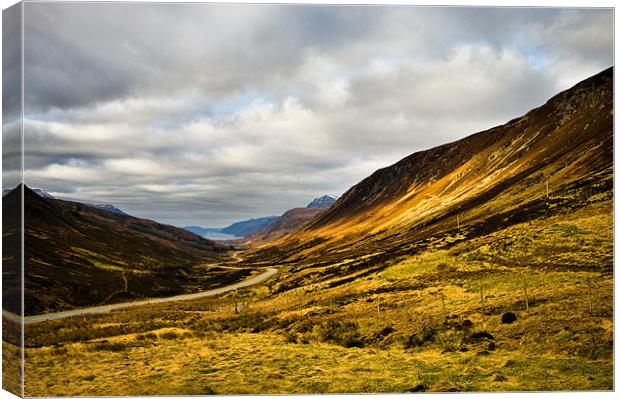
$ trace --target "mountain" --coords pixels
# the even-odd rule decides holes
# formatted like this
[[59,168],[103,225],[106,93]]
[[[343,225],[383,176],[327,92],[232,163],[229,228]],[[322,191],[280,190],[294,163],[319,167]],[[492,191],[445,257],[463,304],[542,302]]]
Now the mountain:
[[[99,204],[95,203],[81,202],[86,205],[104,210],[122,215],[129,215],[117,207],[109,204]],[[46,190],[35,188],[30,189],[30,190],[41,197],[48,199],[57,199],[53,195],[49,194]],[[3,189],[3,197],[14,190],[12,189]]]
[[299,227],[308,222],[331,206],[336,201],[336,197],[326,195],[315,199],[305,208],[294,208],[287,211],[282,216],[272,216],[259,218],[235,223],[230,226],[220,230],[220,232],[250,238],[250,241],[255,243],[260,242],[270,241],[280,237]]
[[[83,306],[103,304],[135,298],[167,296],[199,289],[212,284],[212,276],[205,275],[199,265],[204,262],[217,260],[228,247],[203,238],[179,228],[160,224],[153,221],[102,210],[76,202],[44,198],[24,186],[25,246],[25,302],[28,315]],[[17,217],[9,211],[20,208],[20,189],[15,189],[4,197],[3,217],[12,220]],[[8,222],[6,243],[19,242],[17,235],[19,230],[10,227]]]
[[41,197],[49,199],[55,199],[55,197],[50,194],[46,191],[42,189],[37,188],[33,188],[32,191]]
[[316,198],[309,204],[308,204],[307,208],[319,208],[324,209],[328,208],[336,202],[337,199],[338,198],[330,195],[324,195],[324,196],[317,198]]
[[227,227],[221,229],[220,232],[222,233],[234,235],[242,237],[248,237],[266,228],[273,223],[280,217],[277,216],[269,216],[246,220],[234,223]]
[[97,208],[107,211],[115,213],[120,215],[124,215],[128,216],[129,215],[120,209],[112,205],[108,204],[85,203],[84,204],[86,205]]
[[220,232],[245,237],[252,237],[252,241],[267,241],[283,235],[304,224],[329,207],[338,199],[330,195],[325,195],[321,197],[316,198],[305,208],[294,208],[287,211],[281,216],[271,216],[252,219],[235,223],[218,231]]
[[410,155],[395,164],[379,170],[349,189],[334,205],[301,228],[255,250],[249,260],[275,262],[315,259],[325,262],[357,257],[363,254],[386,258],[419,251],[422,245],[438,247],[441,240],[448,240],[450,244],[501,229],[525,221],[585,207],[597,201],[608,202],[613,194],[613,68],[610,68],[551,98],[547,103],[507,123],[456,141]]
[[314,207],[312,208],[295,208],[287,211],[276,219],[270,224],[263,229],[258,231],[250,237],[250,241],[254,243],[270,241],[277,239],[307,223],[326,210],[324,208]]
[[[51,195],[51,194],[44,190],[39,188],[32,188],[31,190],[38,195],[44,198],[51,199],[55,199],[55,197]],[[8,188],[3,190],[3,194],[2,195],[3,197],[15,189]]]

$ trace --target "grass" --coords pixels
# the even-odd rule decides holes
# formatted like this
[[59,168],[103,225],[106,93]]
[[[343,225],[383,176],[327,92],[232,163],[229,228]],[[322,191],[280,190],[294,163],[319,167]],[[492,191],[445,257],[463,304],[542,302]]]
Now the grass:
[[327,344],[306,345],[288,343],[277,334],[215,334],[206,339],[186,338],[160,345],[131,346],[124,351],[87,351],[88,344],[72,344],[64,356],[65,361],[60,363],[47,360],[51,353],[49,349],[40,349],[28,355],[28,362],[36,366],[39,376],[27,385],[27,394],[51,396],[110,395],[193,394],[297,393],[346,392],[408,392],[416,388],[430,391],[513,390],[549,390],[598,389],[611,386],[611,365],[577,358],[556,356],[523,356],[518,352],[504,351],[488,356],[481,356],[474,353],[445,353],[435,350],[413,352],[394,349],[385,350],[350,348]]
[[[613,299],[611,203],[597,203],[571,213],[563,213],[518,224],[467,240],[436,240],[431,249],[382,263],[376,271],[355,268],[358,259],[341,260],[334,264],[286,265],[275,278],[259,286],[194,301],[151,305],[114,313],[26,326],[26,394],[31,396],[92,395],[203,394],[444,391],[613,390]],[[515,312],[517,320],[510,324],[501,323],[504,312]]]

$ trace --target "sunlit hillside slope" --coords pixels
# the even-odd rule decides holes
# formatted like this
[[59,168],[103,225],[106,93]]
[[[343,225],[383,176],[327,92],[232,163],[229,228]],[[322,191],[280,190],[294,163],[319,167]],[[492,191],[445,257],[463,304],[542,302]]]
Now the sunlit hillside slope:
[[577,208],[589,202],[610,196],[613,184],[613,69],[610,68],[553,97],[545,104],[510,122],[470,136],[464,139],[410,155],[394,165],[379,170],[350,189],[328,210],[301,228],[273,242],[258,248],[251,259],[287,263],[310,259],[331,262],[364,254],[370,257],[417,253],[421,242],[430,237],[440,238],[445,235],[457,235],[456,240],[465,240],[514,224],[542,216]]

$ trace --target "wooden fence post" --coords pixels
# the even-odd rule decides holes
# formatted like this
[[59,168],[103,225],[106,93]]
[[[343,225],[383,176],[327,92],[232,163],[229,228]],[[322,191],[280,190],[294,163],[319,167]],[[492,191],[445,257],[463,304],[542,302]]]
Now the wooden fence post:
[[524,286],[525,302],[525,306],[527,312],[529,309],[529,302],[527,286],[527,282],[524,281]]
[[445,303],[444,296],[443,292],[440,292],[441,302],[443,318],[444,318],[444,321],[447,320],[446,310],[445,307]]
[[589,314],[591,315],[593,314],[592,297],[592,288],[591,279],[589,276],[587,280],[588,284],[588,298],[589,310]]

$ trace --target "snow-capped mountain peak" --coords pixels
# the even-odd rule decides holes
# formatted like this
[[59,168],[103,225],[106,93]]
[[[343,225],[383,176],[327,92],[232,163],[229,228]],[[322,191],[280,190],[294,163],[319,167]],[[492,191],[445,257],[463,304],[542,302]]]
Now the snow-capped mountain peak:
[[332,204],[336,202],[337,198],[337,197],[330,195],[324,195],[324,196],[316,198],[306,207],[309,208],[329,208]]

